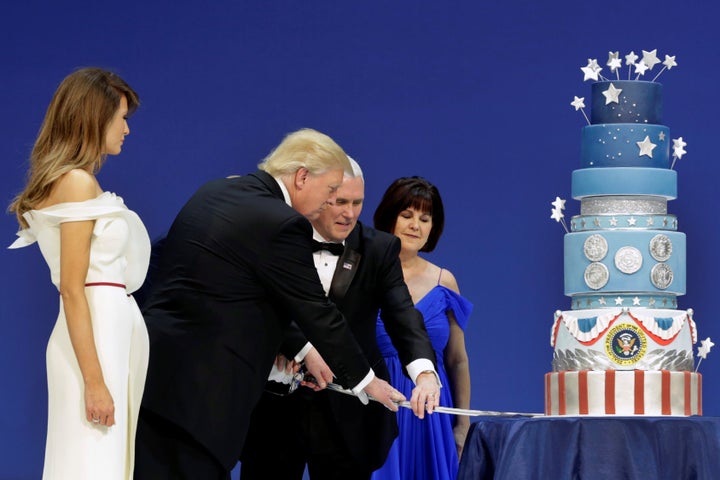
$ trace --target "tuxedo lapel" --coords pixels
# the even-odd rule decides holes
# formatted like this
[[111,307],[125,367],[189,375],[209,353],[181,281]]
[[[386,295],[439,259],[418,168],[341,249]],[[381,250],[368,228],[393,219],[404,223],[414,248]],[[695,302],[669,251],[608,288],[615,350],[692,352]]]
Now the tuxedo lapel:
[[336,268],[331,282],[329,296],[332,301],[339,301],[343,299],[357,271],[362,256],[359,252],[359,241],[358,226],[356,226],[345,241],[345,248],[343,254],[338,260]]

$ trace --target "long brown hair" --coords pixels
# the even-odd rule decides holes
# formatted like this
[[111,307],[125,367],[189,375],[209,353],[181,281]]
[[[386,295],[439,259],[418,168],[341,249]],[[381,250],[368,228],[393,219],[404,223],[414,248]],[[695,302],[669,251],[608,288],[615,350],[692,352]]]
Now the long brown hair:
[[124,95],[127,101],[129,114],[135,111],[139,104],[139,96],[124,80],[114,73],[103,69],[90,67],[80,69],[70,74],[60,83],[50,103],[30,156],[26,185],[9,206],[8,210],[15,213],[21,226],[28,227],[22,215],[47,198],[56,180],[69,171],[78,168],[97,173],[107,157],[103,152],[107,129]]

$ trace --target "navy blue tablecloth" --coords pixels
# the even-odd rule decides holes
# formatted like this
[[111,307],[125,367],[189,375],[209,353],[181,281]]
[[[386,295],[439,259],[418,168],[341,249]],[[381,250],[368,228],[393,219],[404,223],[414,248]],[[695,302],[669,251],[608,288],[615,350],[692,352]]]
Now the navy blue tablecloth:
[[471,426],[464,448],[458,476],[459,480],[597,479],[602,480],[660,479],[677,480],[720,480],[720,418],[712,417],[476,417]]

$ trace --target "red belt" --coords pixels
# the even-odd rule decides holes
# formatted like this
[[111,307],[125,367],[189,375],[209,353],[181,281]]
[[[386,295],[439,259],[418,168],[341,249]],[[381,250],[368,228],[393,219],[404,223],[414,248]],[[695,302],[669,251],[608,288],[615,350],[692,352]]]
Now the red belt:
[[126,289],[126,285],[122,284],[107,282],[93,282],[89,283],[84,284],[86,287],[99,286],[107,286],[116,287],[124,289]]
[[[121,288],[125,290],[127,285],[109,282],[91,282],[85,284],[85,287],[102,286],[107,286]],[[127,296],[129,297],[131,296],[128,292]]]

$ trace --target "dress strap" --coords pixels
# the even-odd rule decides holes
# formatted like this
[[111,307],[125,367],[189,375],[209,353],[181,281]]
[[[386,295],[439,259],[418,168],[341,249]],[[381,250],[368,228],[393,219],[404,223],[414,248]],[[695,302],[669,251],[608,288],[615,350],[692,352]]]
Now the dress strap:
[[439,272],[438,278],[437,285],[440,285],[441,276],[442,276],[443,269],[441,266],[440,270],[440,274]]

